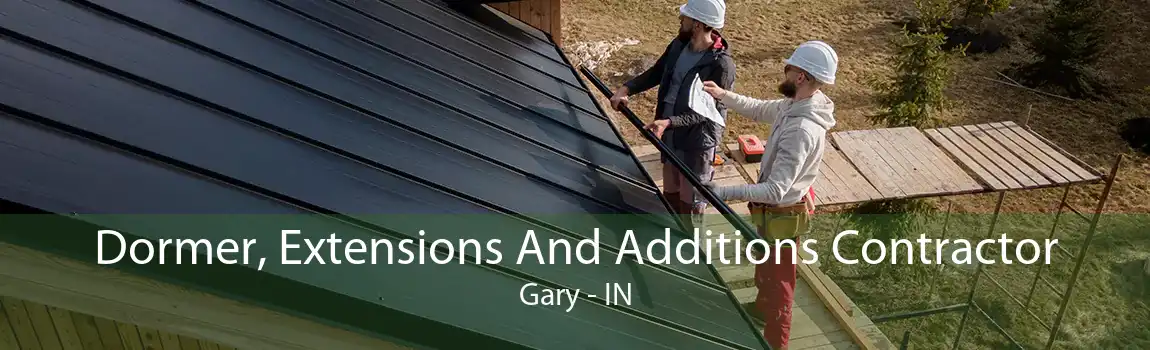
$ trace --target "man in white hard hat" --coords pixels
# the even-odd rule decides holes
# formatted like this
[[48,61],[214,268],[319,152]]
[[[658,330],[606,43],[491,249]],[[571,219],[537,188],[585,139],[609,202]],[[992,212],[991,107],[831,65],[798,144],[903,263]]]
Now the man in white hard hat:
[[[691,83],[697,77],[703,81],[712,81],[724,89],[731,89],[735,79],[735,67],[726,41],[717,30],[724,26],[725,4],[723,0],[690,0],[679,8],[680,31],[678,36],[669,44],[653,66],[619,87],[611,98],[612,108],[619,109],[628,103],[628,96],[641,93],[658,85],[655,120],[647,126],[700,180],[709,181],[713,174],[712,163],[724,130],[723,126],[693,111],[689,105]],[[683,174],[669,162],[667,156],[663,155],[664,194],[675,212],[688,217],[684,222],[689,230],[701,226],[702,215],[707,205],[706,201],[691,185]],[[716,100],[717,111],[722,118],[726,118],[726,108]]]
[[704,89],[733,110],[760,122],[771,124],[771,132],[766,143],[758,181],[756,184],[717,187],[708,181],[707,186],[722,200],[747,200],[751,208],[753,220],[761,235],[773,249],[767,253],[767,259],[756,266],[757,306],[765,318],[764,336],[774,349],[785,349],[788,342],[796,273],[796,247],[800,235],[806,232],[813,209],[813,199],[808,195],[819,174],[819,167],[826,144],[826,134],[836,123],[834,116],[834,104],[821,90],[822,86],[834,84],[838,61],[837,53],[826,43],[819,41],[809,41],[800,45],[785,62],[784,80],[777,89],[786,98],[770,100],[761,100],[739,95],[711,82],[704,82]]

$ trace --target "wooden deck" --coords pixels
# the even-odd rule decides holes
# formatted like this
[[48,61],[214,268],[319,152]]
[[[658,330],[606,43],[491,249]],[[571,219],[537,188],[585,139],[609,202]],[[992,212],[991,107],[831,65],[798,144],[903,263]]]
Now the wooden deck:
[[164,331],[111,320],[11,297],[0,297],[0,349],[9,350],[184,350],[233,350],[236,348],[178,335]]
[[0,315],[0,350],[144,350],[208,350],[237,348],[255,350],[314,350],[325,349],[370,350],[398,350],[411,348],[387,340],[278,311],[102,266],[7,243],[0,243],[0,300],[4,308]]
[[[881,194],[880,198],[908,198],[944,194],[957,194],[977,192],[984,188],[965,172],[939,148],[935,146],[916,128],[900,128],[865,130],[836,132],[831,134],[840,151],[855,165],[861,173]],[[816,186],[817,191],[822,190],[824,186]]]
[[930,129],[924,131],[929,138],[955,156],[958,161],[992,190],[1013,190],[1059,186],[1078,183],[1100,181],[1102,176],[1065,152],[1055,147],[1039,135],[1012,122],[1004,122]]
[[[817,265],[800,265],[799,278],[796,289],[793,310],[790,349],[855,349],[859,348],[890,349],[896,348],[872,321],[846,297],[839,287],[819,271]],[[758,317],[753,305],[757,293],[754,287],[754,267],[744,260],[742,264],[716,264],[724,281],[750,313]],[[714,181],[724,185],[744,184],[758,176],[758,163],[743,164],[741,158],[736,155],[731,160],[716,168]],[[662,184],[661,176],[662,170],[657,150],[652,146],[639,146],[632,148],[661,188]],[[731,233],[734,229],[729,223],[709,214],[706,228],[716,232]],[[747,206],[736,202],[730,202],[731,208],[740,215],[750,215]],[[735,257],[734,241],[724,247],[724,254],[729,260]],[[865,338],[867,346],[860,346],[855,335]],[[709,239],[707,243],[717,249],[717,242]],[[844,327],[840,317],[850,323],[850,327]],[[711,206],[708,213],[718,214]]]
[[[850,204],[879,200],[941,196],[1042,188],[1103,181],[1103,175],[1031,130],[1009,121],[923,130],[909,127],[833,132],[830,137],[820,168],[820,176],[814,184],[816,206]],[[817,264],[800,264],[792,330],[792,349],[821,348],[847,348],[860,345],[864,348],[893,348],[892,344],[828,277],[820,272]],[[732,162],[718,167],[712,180],[721,186],[743,184],[757,181],[761,164],[745,162],[735,144],[723,145]],[[745,305],[754,302],[753,269],[749,264],[717,264],[723,279]],[[632,147],[644,166],[661,186],[662,168],[656,148],[652,146]],[[735,228],[725,220],[708,221],[706,230],[731,234]],[[730,202],[731,208],[743,217],[749,215],[749,209],[741,203]],[[735,258],[735,243],[731,243],[723,256]],[[718,244],[714,239],[704,242],[714,253]],[[713,206],[708,213],[717,214]]]

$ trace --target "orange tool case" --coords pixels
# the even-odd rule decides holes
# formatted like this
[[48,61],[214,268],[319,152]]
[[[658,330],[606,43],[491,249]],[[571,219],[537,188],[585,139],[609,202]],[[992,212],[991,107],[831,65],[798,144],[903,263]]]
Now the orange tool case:
[[747,162],[752,163],[761,161],[764,150],[765,149],[763,144],[757,136],[753,135],[740,135],[738,138],[739,149]]

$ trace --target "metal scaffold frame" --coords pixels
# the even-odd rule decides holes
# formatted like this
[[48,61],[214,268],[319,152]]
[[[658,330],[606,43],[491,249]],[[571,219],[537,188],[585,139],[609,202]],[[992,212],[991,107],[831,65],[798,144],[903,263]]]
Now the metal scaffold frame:
[[[973,270],[965,302],[942,307],[870,318],[877,323],[957,311],[963,312],[952,348],[960,346],[972,310],[984,316],[989,324],[1017,348],[1024,347],[975,301],[980,281],[984,276],[1027,314],[1050,332],[1044,349],[1051,349],[1056,340],[1102,214],[1123,160],[1121,155],[1117,157],[1108,175],[1103,174],[1030,129],[1027,122],[1020,126],[1012,121],[997,122],[926,129],[907,127],[841,131],[828,134],[828,148],[820,164],[827,174],[814,201],[817,206],[854,204],[886,200],[939,197],[996,192],[997,200],[985,239],[994,234],[1007,192],[1061,187],[1063,191],[1048,238],[1054,239],[1065,210],[1069,211],[1090,224],[1076,255],[1057,244],[1058,253],[1076,259],[1066,289],[1061,289],[1043,275],[1043,266],[1039,265],[1024,299],[1017,297],[978,263]],[[683,162],[673,155],[666,157],[734,228],[747,233],[752,239],[761,237],[687,170]],[[1071,186],[1105,183],[1091,218],[1067,202]],[[1031,310],[1039,280],[1058,297],[1059,309],[1051,325]],[[626,107],[620,111],[661,153],[668,154],[666,146],[652,133],[643,129],[643,122]],[[606,98],[612,95],[610,89],[585,66],[580,69]],[[943,231],[945,236],[951,210],[949,205]],[[909,330],[901,343],[904,349],[909,341]]]
[[[1068,257],[1073,257],[1075,262],[1070,278],[1062,291],[1043,275],[1043,265],[1039,264],[1024,300],[1020,299],[1003,286],[995,277],[982,268],[982,264],[977,264],[971,276],[972,282],[964,303],[941,307],[876,317],[872,318],[873,322],[878,323],[921,317],[942,313],[961,311],[963,315],[951,349],[957,349],[961,342],[972,309],[983,316],[995,330],[1001,334],[1016,348],[1023,349],[1022,345],[1000,325],[975,301],[981,276],[985,277],[1000,291],[1004,293],[1027,314],[1045,328],[1049,333],[1044,349],[1052,349],[1072,300],[1074,289],[1081,273],[1092,241],[1096,234],[1098,225],[1124,157],[1119,155],[1116,159],[1108,175],[1103,178],[1104,187],[1091,217],[1087,216],[1067,201],[1072,184],[1063,185],[1063,192],[1047,239],[1054,239],[1064,212],[1068,211],[1090,224],[1076,255],[1059,245],[1055,245],[1060,253]],[[1052,325],[1048,324],[1031,310],[1034,295],[1040,281],[1059,298],[1059,308]],[[997,200],[986,237],[993,235],[1007,191],[999,191]],[[901,346],[902,350],[908,347],[910,331],[905,331]],[[944,233],[949,221],[950,207],[947,211],[947,222],[943,225]]]

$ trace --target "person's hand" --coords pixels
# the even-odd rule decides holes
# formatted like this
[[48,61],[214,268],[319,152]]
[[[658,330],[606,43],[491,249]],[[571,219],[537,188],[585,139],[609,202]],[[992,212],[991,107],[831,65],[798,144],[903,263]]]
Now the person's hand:
[[655,134],[656,138],[662,138],[663,132],[669,127],[670,123],[670,119],[660,119],[652,122],[646,125],[645,128]]
[[704,181],[700,184],[709,191],[713,193],[717,193],[716,192],[717,187],[713,181]]
[[725,90],[712,81],[707,81],[703,83],[703,87],[704,91],[711,95],[713,97],[717,99],[722,99],[725,94],[726,94],[726,90]]
[[613,109],[620,110],[630,102],[628,97],[629,93],[628,88],[624,86],[615,91],[614,95],[610,99],[610,103]]
[[721,200],[728,200],[725,196],[724,188],[718,186],[712,181],[704,181],[700,184],[704,187],[711,192],[717,197]]

